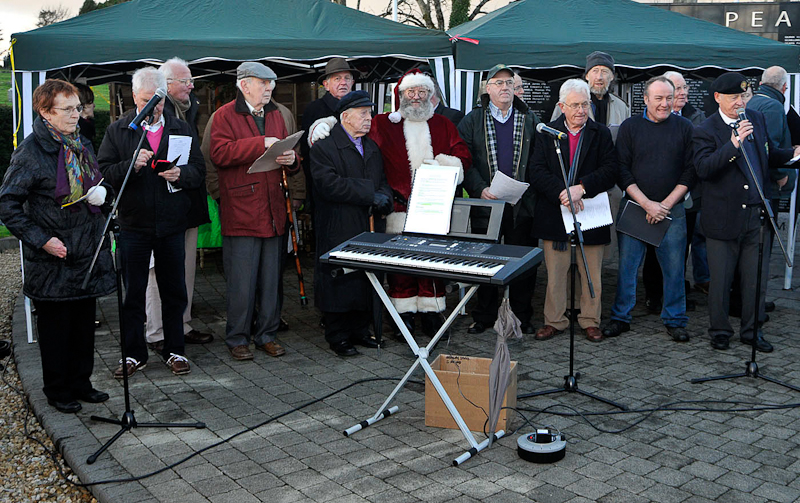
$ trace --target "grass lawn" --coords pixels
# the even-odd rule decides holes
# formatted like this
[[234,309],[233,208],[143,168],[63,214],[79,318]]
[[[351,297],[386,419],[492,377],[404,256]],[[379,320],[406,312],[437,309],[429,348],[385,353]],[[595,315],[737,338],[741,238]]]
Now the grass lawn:
[[[8,91],[11,87],[11,70],[6,68],[0,68],[0,106],[4,105],[11,106],[12,102],[8,98]],[[99,85],[95,86],[91,86],[93,91],[95,94],[95,100],[96,110],[105,111],[109,111],[109,92],[108,85]]]

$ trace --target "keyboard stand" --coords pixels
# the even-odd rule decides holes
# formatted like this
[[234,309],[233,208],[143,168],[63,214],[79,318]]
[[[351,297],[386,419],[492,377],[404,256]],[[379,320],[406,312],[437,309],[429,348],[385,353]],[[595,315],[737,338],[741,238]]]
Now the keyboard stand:
[[367,277],[416,357],[415,361],[388,397],[373,416],[345,430],[344,435],[349,436],[399,411],[399,406],[388,407],[394,398],[405,385],[417,366],[421,366],[430,381],[469,444],[470,449],[453,460],[453,466],[458,466],[505,435],[505,431],[501,430],[493,433],[491,437],[479,443],[469,429],[427,360],[431,351],[446,332],[461,310],[477,291],[478,285],[470,285],[469,289],[426,347],[419,347],[415,340],[411,335],[381,284],[373,272],[365,271]]

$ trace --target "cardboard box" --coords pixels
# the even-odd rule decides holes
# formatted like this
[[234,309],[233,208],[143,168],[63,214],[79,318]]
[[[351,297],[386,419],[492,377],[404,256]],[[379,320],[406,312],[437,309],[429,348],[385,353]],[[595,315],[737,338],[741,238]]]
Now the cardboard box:
[[[439,354],[430,365],[470,430],[477,432],[483,432],[489,408],[489,376],[491,359],[484,358]],[[425,424],[428,426],[457,429],[457,425],[430,381],[426,375],[425,396]],[[503,404],[504,407],[516,407],[517,387],[517,361],[511,361],[509,382]],[[508,430],[512,410],[505,409],[501,411],[496,430]],[[474,405],[482,406],[482,410]]]

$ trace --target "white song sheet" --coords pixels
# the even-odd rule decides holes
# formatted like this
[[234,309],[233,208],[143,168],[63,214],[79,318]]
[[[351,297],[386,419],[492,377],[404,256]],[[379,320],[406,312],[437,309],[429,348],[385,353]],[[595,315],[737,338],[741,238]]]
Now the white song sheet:
[[[581,226],[582,231],[589,230],[613,224],[608,194],[604,192],[592,198],[583,199],[584,209],[576,214],[577,219]],[[574,230],[573,219],[570,211],[568,207],[560,205],[562,217],[565,229],[568,234]]]
[[183,166],[188,164],[192,141],[192,137],[183,135],[169,135],[168,140],[168,147],[167,160],[174,162],[176,166]]
[[492,181],[489,191],[493,195],[499,199],[514,205],[518,202],[530,185],[527,183],[518,181],[499,171],[497,171]]
[[404,232],[428,234],[446,235],[449,231],[453,201],[460,168],[449,166],[438,166],[423,164],[415,171],[412,189],[409,199],[408,209],[404,228]]

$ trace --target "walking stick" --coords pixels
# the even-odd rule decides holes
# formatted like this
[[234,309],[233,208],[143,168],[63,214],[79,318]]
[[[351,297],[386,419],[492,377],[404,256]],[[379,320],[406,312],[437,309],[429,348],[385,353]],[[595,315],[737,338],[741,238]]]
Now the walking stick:
[[300,302],[301,306],[305,306],[308,304],[308,300],[305,294],[304,282],[298,251],[297,233],[296,232],[290,192],[289,192],[287,176],[285,166],[282,170],[282,184],[286,201],[287,213],[290,225],[290,231],[292,246],[295,258],[296,270],[298,274]]

